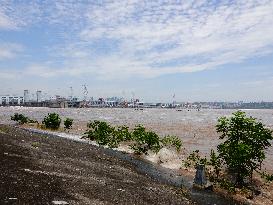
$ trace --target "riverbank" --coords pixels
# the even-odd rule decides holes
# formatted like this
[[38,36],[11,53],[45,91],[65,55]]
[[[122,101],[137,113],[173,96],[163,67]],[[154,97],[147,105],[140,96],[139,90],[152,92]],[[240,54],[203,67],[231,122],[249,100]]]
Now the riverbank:
[[[252,194],[238,189],[235,194],[229,193],[217,186],[213,187],[214,192],[199,191],[191,189],[195,171],[194,169],[188,169],[182,166],[182,161],[179,155],[172,154],[170,155],[169,149],[161,153],[155,154],[151,153],[143,158],[135,159],[131,157],[129,153],[132,153],[130,149],[126,149],[123,145],[116,149],[120,151],[115,151],[111,149],[102,149],[106,154],[110,154],[111,156],[115,156],[136,166],[135,168],[139,171],[143,172],[143,171],[154,179],[177,187],[185,186],[190,192],[192,199],[200,204],[216,204],[220,205],[235,204],[237,200],[237,204],[247,204],[251,205],[258,204],[263,205],[272,204],[272,183],[265,183],[258,175],[254,175],[255,184],[257,185],[256,189],[257,193],[255,194],[254,198],[249,198]],[[56,132],[45,130],[38,129],[30,124],[31,125],[27,125],[19,126],[20,129],[29,130],[32,132],[42,134],[44,133],[50,136],[56,136],[86,143],[90,143],[96,146],[96,143],[91,141],[81,139],[81,136],[69,133],[68,130],[64,130]],[[181,167],[179,168],[173,165],[178,164],[178,160]],[[145,160],[149,160],[146,163],[141,161]],[[122,154],[122,152],[126,152],[128,154]],[[165,163],[162,159],[166,159]],[[170,169],[165,169],[164,167],[168,168]]]
[[[75,140],[74,137],[80,138],[86,129],[87,121],[81,121],[80,119],[98,119],[109,121],[113,125],[121,125],[124,120],[131,129],[142,118],[144,126],[150,130],[155,131],[162,136],[169,134],[174,134],[180,137],[183,142],[183,151],[175,155],[171,155],[163,160],[157,155],[153,156],[149,155],[143,157],[159,165],[173,170],[180,175],[186,176],[191,183],[195,173],[195,169],[186,169],[182,164],[182,160],[188,156],[190,150],[198,148],[202,154],[215,147],[219,142],[217,134],[215,130],[215,123],[218,115],[229,115],[231,111],[224,113],[214,113],[214,111],[206,112],[175,112],[171,110],[167,112],[164,112],[153,110],[151,112],[130,110],[126,113],[123,113],[123,110],[109,110],[69,109],[63,109],[45,110],[36,108],[19,110],[27,113],[25,114],[41,121],[42,117],[46,115],[47,112],[54,111],[59,112],[62,118],[67,116],[75,118],[75,122],[71,130],[64,130],[62,126],[57,132],[51,134],[69,138]],[[234,194],[223,192],[222,195],[227,196],[246,203],[247,204],[273,204],[273,187],[272,183],[266,184],[257,176],[256,181],[259,194],[252,199],[249,197],[249,193],[242,193],[239,189],[234,196]],[[263,111],[259,112],[255,110],[248,113],[259,118],[269,127],[273,127],[272,113]],[[272,172],[272,146],[267,153],[267,158],[264,164],[268,171]],[[1,118],[5,123],[11,123],[9,113],[15,114],[13,109],[11,110],[4,110]],[[22,126],[26,129],[37,129],[37,124],[28,124]],[[133,150],[120,149],[118,150],[129,152]],[[214,186],[214,191],[218,192],[222,192],[222,190],[217,190]],[[204,198],[203,192],[200,197]],[[48,132],[48,130],[39,130],[42,131]]]
[[0,125],[0,159],[1,163],[0,170],[0,204],[53,204],[53,201],[62,201],[71,204],[192,204],[182,189],[172,187],[154,180],[150,177],[138,172],[133,165],[127,162],[106,154],[102,148],[87,144],[56,137],[50,137],[25,131],[11,126]]
[[[198,111],[194,110],[189,111],[183,110],[179,112],[172,109],[146,109],[142,110],[126,109],[116,109],[106,108],[102,109],[94,108],[71,109],[67,108],[62,109],[58,108],[23,107],[0,107],[0,123],[7,124],[15,123],[10,120],[10,116],[17,112],[22,114],[41,123],[44,117],[49,113],[58,113],[63,121],[66,117],[74,119],[72,129],[70,133],[81,135],[86,131],[88,122],[94,120],[105,121],[114,126],[125,125],[132,129],[137,125],[141,124],[146,128],[155,132],[159,135],[163,137],[166,135],[174,135],[180,138],[183,142],[183,147],[187,155],[195,150],[200,150],[200,153],[208,156],[211,149],[216,149],[217,145],[220,143],[219,136],[216,131],[215,126],[219,117],[224,116],[229,116],[237,110],[202,110]],[[273,129],[273,110],[245,110],[248,116],[252,116],[262,121],[267,126]],[[273,172],[273,165],[271,162],[273,159],[273,147],[271,147],[267,150],[267,154],[264,168]]]

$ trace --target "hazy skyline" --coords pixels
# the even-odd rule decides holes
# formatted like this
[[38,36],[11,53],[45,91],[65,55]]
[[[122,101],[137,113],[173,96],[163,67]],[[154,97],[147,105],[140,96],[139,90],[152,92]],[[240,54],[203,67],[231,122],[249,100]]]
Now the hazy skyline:
[[273,0],[217,1],[190,0],[186,1],[175,0],[149,1],[136,0],[58,1],[25,0],[18,1],[0,0],[0,94],[23,94],[24,88],[32,91],[41,90],[50,94],[62,94],[66,96],[70,94],[69,86],[73,86],[74,95],[82,96],[82,84],[88,85],[89,96],[98,97],[119,96],[129,98],[133,95],[147,101],[170,101],[175,92],[177,101],[236,101],[240,100],[249,101],[273,101]]

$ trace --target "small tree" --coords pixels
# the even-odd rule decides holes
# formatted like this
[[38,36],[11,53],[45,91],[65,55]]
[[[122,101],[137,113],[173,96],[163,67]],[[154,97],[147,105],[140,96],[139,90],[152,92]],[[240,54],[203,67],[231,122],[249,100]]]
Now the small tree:
[[43,119],[42,124],[46,127],[44,128],[53,129],[55,130],[59,128],[61,123],[61,119],[57,113],[50,113]]
[[176,151],[178,152],[180,151],[182,146],[182,142],[178,137],[174,136],[167,135],[169,136],[166,136],[160,140],[163,145],[163,146],[170,147],[175,147]]
[[132,150],[137,154],[148,154],[149,149],[150,150],[156,153],[164,146],[171,147],[175,147],[178,152],[181,148],[183,142],[178,138],[174,136],[167,136],[162,139],[155,133],[151,131],[146,131],[145,127],[139,125],[131,132],[127,126],[121,126],[115,127],[110,125],[106,122],[100,121],[94,120],[96,121],[90,121],[87,125],[89,129],[85,132],[83,137],[91,140],[95,140],[99,145],[106,145],[112,148],[118,147],[120,143],[125,142],[129,143]]
[[20,124],[23,124],[28,123],[29,120],[28,117],[27,117],[22,114],[15,113],[12,117],[11,115],[11,120],[16,121]]
[[72,127],[73,121],[74,120],[70,118],[66,118],[64,121],[64,125],[66,129],[71,129]]
[[110,125],[106,122],[100,121],[95,120],[95,121],[88,123],[87,125],[90,129],[85,132],[85,134],[84,138],[87,138],[91,140],[95,140],[99,145],[108,145],[111,147],[117,147],[118,143],[115,142],[117,141],[113,138],[113,134],[115,130],[115,128]]
[[135,142],[134,144],[130,146],[134,151],[135,153],[140,154],[147,154],[149,149],[156,153],[161,149],[159,136],[155,133],[151,131],[146,131],[145,127],[139,125],[133,130],[132,135],[132,137]]
[[220,139],[225,139],[225,141],[217,146],[217,149],[220,157],[226,165],[228,169],[231,173],[235,174],[236,182],[239,185],[243,185],[244,179],[248,178],[252,179],[253,171],[260,171],[262,162],[265,158],[265,149],[271,146],[270,142],[273,138],[272,135],[272,131],[265,127],[261,122],[257,122],[255,118],[251,117],[247,117],[245,113],[241,111],[234,112],[232,118],[223,117],[218,120],[217,128],[217,132],[221,133]]

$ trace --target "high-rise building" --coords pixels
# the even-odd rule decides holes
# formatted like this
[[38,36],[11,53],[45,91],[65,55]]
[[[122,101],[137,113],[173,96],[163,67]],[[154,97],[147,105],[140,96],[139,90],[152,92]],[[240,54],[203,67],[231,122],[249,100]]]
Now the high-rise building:
[[36,92],[37,102],[41,102],[42,98],[41,100],[42,96],[42,91],[38,91]]
[[27,103],[30,101],[29,94],[29,90],[24,90],[24,102]]

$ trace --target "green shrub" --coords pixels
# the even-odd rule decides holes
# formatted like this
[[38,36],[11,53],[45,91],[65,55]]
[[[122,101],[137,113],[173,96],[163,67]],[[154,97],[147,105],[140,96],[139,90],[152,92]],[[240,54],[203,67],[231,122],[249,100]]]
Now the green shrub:
[[175,146],[178,151],[182,145],[182,141],[175,137],[168,136],[160,140],[159,136],[155,133],[150,131],[146,131],[144,127],[140,125],[135,128],[131,133],[128,127],[125,126],[113,127],[105,122],[95,120],[88,123],[87,125],[89,129],[85,132],[83,137],[91,140],[95,140],[99,145],[106,145],[112,148],[114,147],[118,147],[121,142],[131,142],[130,146],[133,151],[137,154],[147,154],[149,149],[156,153],[160,150],[162,146]]
[[216,154],[213,149],[212,151],[211,149],[210,158],[207,159],[206,157],[201,157],[199,153],[199,150],[194,150],[184,161],[184,165],[186,168],[190,167],[195,168],[199,165],[203,165],[204,166],[206,170],[206,174],[211,182],[216,182],[220,183],[220,181],[223,180],[219,178],[222,167],[222,163],[220,158]]
[[39,122],[37,120],[33,120],[27,117],[22,114],[15,113],[12,117],[11,115],[11,120],[16,121],[20,124],[31,123],[35,123]]
[[[261,122],[257,122],[255,118],[247,117],[245,113],[240,111],[236,111],[231,118],[224,117],[220,118],[216,127],[218,133],[221,133],[220,140],[226,140],[217,146],[217,153],[212,149],[208,160],[205,158],[201,158],[198,150],[191,153],[185,162],[186,167],[202,164],[206,165],[206,173],[208,174],[210,181],[212,181],[230,192],[235,192],[236,187],[249,189],[245,181],[249,181],[252,182],[252,176],[254,171],[258,172],[264,178],[268,181],[273,181],[273,176],[265,172],[261,172],[261,165],[265,157],[265,149],[271,146],[270,142],[273,138],[272,135],[272,131],[265,127]],[[211,170],[208,168],[214,168]]]
[[119,126],[116,131],[116,136],[119,140],[120,138],[120,141],[128,141],[132,140],[132,134],[130,132],[128,127],[126,126]]
[[169,146],[174,146],[178,153],[180,151],[182,146],[182,142],[178,137],[174,136],[165,136],[165,137],[161,139],[161,141],[163,145],[164,146],[168,147]]
[[188,167],[192,167],[196,168],[199,165],[204,165],[204,166],[208,163],[207,158],[202,158],[199,153],[199,150],[196,150],[194,151],[188,156],[184,162],[184,165],[187,169]]
[[99,145],[107,145],[110,147],[117,147],[119,142],[118,141],[118,140],[113,137],[116,135],[113,135],[115,131],[115,128],[112,127],[105,122],[95,120],[95,121],[88,123],[88,128],[92,128],[85,132],[84,138],[87,138],[91,140],[95,140]]
[[42,124],[46,127],[44,128],[51,129],[55,130],[59,128],[61,123],[61,119],[57,113],[50,113],[43,119]]
[[263,178],[267,181],[273,181],[273,174],[269,174],[264,171],[264,172],[261,173],[262,178]]
[[245,179],[248,178],[252,179],[253,171],[257,171],[261,169],[261,165],[265,157],[265,149],[271,145],[269,141],[273,139],[272,135],[272,131],[265,127],[261,122],[257,122],[255,118],[250,117],[246,117],[245,113],[241,111],[236,111],[231,118],[223,117],[219,119],[216,127],[218,133],[221,133],[220,139],[226,139],[223,143],[219,144],[217,148],[219,154],[219,158],[223,160],[224,163],[227,167],[230,173],[234,175],[236,179],[236,183],[239,185],[243,185]]
[[231,193],[235,193],[236,189],[235,191],[235,187],[234,182],[233,184],[230,180],[226,179],[219,179],[218,184],[219,182],[220,187],[226,190]]
[[72,127],[73,121],[74,120],[70,118],[66,118],[64,121],[65,130],[66,129],[71,129]]
[[28,117],[27,117],[22,114],[15,113],[12,117],[11,115],[11,120],[16,121],[20,124],[23,124],[28,123],[28,119],[29,121]]
[[133,130],[132,134],[132,138],[135,142],[131,147],[137,155],[138,154],[147,154],[149,149],[156,153],[161,149],[159,136],[155,133],[151,131],[146,131],[145,127],[139,125]]
[[208,162],[208,165],[212,166],[213,170],[212,172],[208,172],[210,178],[214,180],[214,179],[218,179],[222,168],[222,162],[220,158],[215,152],[216,151],[212,150],[211,149],[210,158]]

